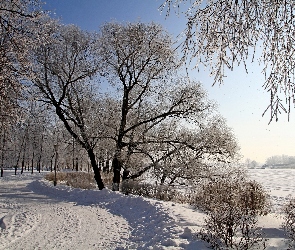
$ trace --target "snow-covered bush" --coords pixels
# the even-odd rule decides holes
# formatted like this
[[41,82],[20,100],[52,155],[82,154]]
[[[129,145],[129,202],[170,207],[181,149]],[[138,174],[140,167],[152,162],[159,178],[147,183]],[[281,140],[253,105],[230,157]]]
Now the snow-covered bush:
[[260,231],[257,227],[257,220],[258,216],[266,215],[269,211],[270,205],[267,193],[263,189],[261,185],[254,181],[249,181],[241,179],[230,179],[228,178],[211,181],[201,186],[195,197],[195,206],[204,211],[207,215],[205,222],[205,228],[203,228],[199,234],[200,238],[206,241],[215,249],[252,249],[256,247],[259,249],[263,249],[264,241],[261,235]]
[[295,247],[295,198],[290,197],[289,201],[287,203],[283,208],[284,216],[284,221],[283,226],[287,234],[287,235],[290,239],[290,249],[294,249]]
[[150,198],[155,198],[161,200],[168,201],[172,201],[180,203],[189,203],[189,200],[190,196],[183,193],[170,186],[166,185],[155,185],[148,183],[141,182],[134,180],[124,180],[121,185],[121,189],[122,193],[127,194],[125,195],[132,194]]

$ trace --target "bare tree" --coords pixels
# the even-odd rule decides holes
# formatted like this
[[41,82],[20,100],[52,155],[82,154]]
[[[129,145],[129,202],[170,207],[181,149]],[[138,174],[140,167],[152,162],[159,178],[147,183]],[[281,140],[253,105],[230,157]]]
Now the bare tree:
[[[21,166],[22,172],[24,171],[25,166],[30,165],[32,170],[36,167],[40,171],[43,163],[43,159],[47,158],[47,145],[50,141],[48,137],[49,133],[49,129],[51,125],[52,115],[48,109],[46,105],[42,105],[34,100],[22,102],[22,119],[16,123],[11,125],[10,127],[6,129],[7,133],[7,141],[6,164],[8,166],[17,168]],[[52,147],[53,147],[53,143],[51,142]]]
[[29,77],[42,96],[42,101],[51,105],[54,109],[56,114],[72,137],[87,151],[95,176],[96,181],[99,189],[103,189],[104,185],[101,178],[100,171],[97,165],[94,149],[98,136],[89,131],[90,122],[93,122],[90,113],[93,109],[90,100],[94,96],[95,91],[89,81],[97,73],[98,65],[96,58],[94,42],[94,35],[83,31],[74,26],[65,26],[57,25],[46,31],[51,35],[47,42],[34,51],[32,51],[32,59],[34,63],[33,74]]
[[[129,23],[125,25],[114,23],[108,23],[101,27],[98,43],[100,44],[101,64],[106,73],[106,76],[110,83],[117,87],[121,90],[121,113],[119,119],[119,126],[116,137],[116,151],[112,162],[112,166],[114,173],[113,183],[114,185],[113,189],[118,191],[120,180],[120,172],[123,165],[121,158],[122,151],[127,145],[124,139],[129,137],[132,132],[139,124],[130,127],[129,120],[133,110],[140,105],[142,101],[155,85],[159,86],[160,79],[166,76],[169,70],[174,70],[177,65],[176,55],[172,47],[172,41],[169,35],[158,25],[153,23],[149,24],[137,23],[133,24]],[[162,119],[159,116],[153,120]],[[142,121],[143,124],[149,121]]]
[[[295,100],[294,63],[295,48],[294,43],[294,18],[295,2],[290,0],[278,1],[258,1],[236,0],[209,0],[211,1],[197,0],[192,1],[184,0],[166,0],[159,9],[163,10],[166,9],[168,15],[173,7],[178,8],[186,15],[187,21],[184,33],[183,51],[185,55],[196,60],[197,66],[202,65],[209,67],[214,78],[214,83],[218,82],[222,82],[227,70],[233,70],[236,66],[241,64],[245,66],[247,72],[247,65],[255,60],[254,56],[258,54],[259,61],[264,65],[263,71],[265,75],[265,82],[263,86],[270,94],[270,103],[266,111],[269,110],[271,115],[270,122],[274,119],[278,121],[278,115],[282,112],[289,112]],[[184,4],[189,1],[187,10]]]
[[[165,183],[170,185],[175,184],[193,184],[198,182],[203,179],[209,179],[216,175],[215,171],[212,170],[214,165],[226,164],[231,163],[238,157],[238,152],[239,148],[235,138],[231,130],[226,125],[224,120],[219,117],[213,117],[208,121],[201,121],[198,126],[200,127],[194,126],[194,128],[186,129],[178,127],[174,128],[172,131],[167,130],[168,133],[174,132],[173,136],[169,135],[162,142],[163,156],[167,155],[169,157],[165,157],[154,166],[154,173],[162,185]],[[174,150],[173,154],[167,154],[167,151],[171,152]]]
[[181,128],[181,123],[190,122],[203,126],[205,118],[213,109],[214,105],[206,99],[206,94],[199,83],[192,81],[185,77],[179,77],[176,73],[181,64],[175,52],[171,38],[160,26],[153,23],[149,24],[136,23],[128,24],[109,23],[104,25],[101,29],[99,42],[101,51],[101,64],[106,73],[105,76],[110,83],[119,90],[118,95],[119,104],[117,114],[119,119],[111,124],[114,128],[116,147],[112,163],[114,173],[113,184],[113,189],[117,191],[120,181],[120,173],[123,167],[123,179],[136,178],[143,174],[186,147],[186,140],[173,136],[176,130],[171,127]]
[[28,54],[29,48],[39,42],[40,20],[43,15],[40,11],[41,8],[39,0],[12,0],[8,1],[0,1],[0,32],[1,36],[0,43],[0,119],[3,124],[7,126],[9,123],[14,122],[19,115],[18,106],[18,100],[21,96],[24,85],[21,84],[22,76],[22,67],[26,67],[28,64]]

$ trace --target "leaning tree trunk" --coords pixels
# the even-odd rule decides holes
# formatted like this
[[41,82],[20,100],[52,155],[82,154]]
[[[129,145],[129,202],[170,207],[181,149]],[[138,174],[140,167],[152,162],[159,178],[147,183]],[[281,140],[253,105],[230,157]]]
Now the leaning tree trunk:
[[101,177],[100,170],[97,164],[95,157],[95,155],[92,149],[89,149],[87,150],[89,158],[91,162],[92,167],[95,175],[94,176],[95,179],[98,186],[99,190],[101,190],[105,187]]
[[25,164],[24,159],[23,157],[22,161],[21,170],[21,174],[23,174]]

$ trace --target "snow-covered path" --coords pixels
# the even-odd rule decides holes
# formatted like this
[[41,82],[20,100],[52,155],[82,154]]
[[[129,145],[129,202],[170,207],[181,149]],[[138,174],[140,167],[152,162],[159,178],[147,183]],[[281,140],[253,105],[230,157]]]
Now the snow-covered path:
[[15,176],[11,175],[0,182],[0,223],[1,228],[0,243],[0,249],[114,249],[118,247],[126,247],[130,232],[129,226],[126,220],[118,216],[113,215],[104,209],[98,207],[77,205],[74,203],[61,201],[53,197],[49,197],[43,194],[33,192],[29,189],[33,188],[32,181],[33,176]]
[[[43,180],[43,174],[19,174],[15,176],[13,171],[5,171],[5,177],[0,178],[0,249],[43,249],[69,249],[82,250],[101,249],[105,250],[134,249],[172,249],[201,250],[208,249],[203,241],[196,239],[195,235],[204,224],[204,214],[193,209],[188,205],[159,201],[131,195],[126,196],[118,192],[113,192],[107,189],[101,190],[83,190],[61,185],[54,187],[52,183]],[[268,239],[266,250],[287,249],[287,239],[281,226],[283,220],[279,210],[289,194],[294,195],[295,191],[294,179],[295,175],[295,170],[263,170],[251,170],[250,177],[260,182],[270,193],[275,210],[267,216],[260,218],[259,223]]]
[[169,213],[167,206],[176,206],[170,202],[163,206],[163,202],[137,197],[132,195],[126,196],[120,193],[111,191],[106,189],[101,191],[76,189],[60,185],[53,187],[52,183],[42,180],[42,174],[29,174],[13,176],[12,172],[0,180],[0,249],[131,249],[207,249],[203,242],[195,239],[190,231],[184,226],[193,224],[178,219]]

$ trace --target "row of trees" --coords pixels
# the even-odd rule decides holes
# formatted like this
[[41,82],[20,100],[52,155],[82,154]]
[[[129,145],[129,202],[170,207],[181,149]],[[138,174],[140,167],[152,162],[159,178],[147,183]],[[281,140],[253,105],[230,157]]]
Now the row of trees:
[[277,155],[269,157],[266,160],[266,164],[271,166],[272,165],[286,165],[295,164],[295,156],[281,155]]
[[[24,115],[19,108],[32,95],[53,111],[75,142],[86,150],[100,188],[103,187],[96,161],[97,144],[108,145],[113,151],[114,187],[119,183],[119,173],[124,169],[126,178],[135,178],[152,169],[161,174],[161,180],[173,182],[169,176],[170,167],[166,170],[163,166],[182,166],[193,163],[199,166],[207,166],[212,160],[223,161],[227,160],[235,154],[237,148],[231,133],[220,118],[214,118],[210,111],[215,108],[206,98],[201,86],[197,83],[180,75],[181,63],[174,48],[172,38],[157,24],[105,24],[97,35],[84,32],[73,26],[63,26],[41,11],[41,3],[37,0],[14,0],[0,2],[0,30],[1,34],[0,49],[0,90],[1,156],[3,164],[6,153],[10,126],[17,127],[17,123]],[[271,118],[277,118],[281,110],[290,111],[290,102],[294,99],[293,66],[292,62],[293,48],[292,26],[294,3],[290,1],[261,2],[235,1],[216,1],[205,2],[197,1],[185,12],[188,20],[183,47],[184,54],[197,59],[198,63],[211,67],[216,82],[221,82],[225,74],[225,68],[232,70],[236,64],[247,64],[249,56],[257,54],[256,50],[262,43],[262,61],[265,67],[266,82],[264,86],[271,94],[270,102]],[[98,94],[93,79],[110,84],[116,91],[104,96]],[[170,13],[172,5],[182,7],[179,0],[166,0],[162,7]],[[279,96],[280,92],[284,93],[289,107],[285,108]],[[182,179],[188,171],[178,170],[173,172]],[[203,138],[208,138],[210,146],[204,144]],[[183,162],[179,165],[175,159],[181,158]],[[128,168],[136,166],[136,170]]]
[[[226,125],[224,119],[217,113],[215,104],[210,101],[199,83],[182,75],[182,64],[173,45],[173,39],[159,24],[129,23],[124,24],[108,23],[103,25],[98,34],[86,32],[72,25],[63,25],[50,18],[44,13],[35,11],[36,1],[13,0],[1,7],[0,11],[23,19],[29,24],[17,28],[27,30],[21,33],[31,42],[23,44],[21,39],[13,33],[8,33],[14,42],[16,38],[25,51],[19,59],[17,50],[12,52],[16,57],[7,59],[14,67],[10,73],[16,75],[16,86],[24,95],[12,99],[27,109],[29,114],[23,113],[20,120],[10,119],[11,126],[2,129],[2,155],[7,139],[7,130],[11,132],[10,141],[18,155],[16,165],[30,153],[30,160],[47,166],[52,158],[54,144],[61,144],[59,148],[66,152],[65,148],[72,148],[68,145],[78,145],[86,154],[94,172],[99,190],[104,188],[97,159],[99,155],[107,155],[105,160],[112,159],[113,179],[113,189],[118,190],[122,173],[124,179],[135,179],[147,173],[151,174],[161,182],[171,184],[193,180],[206,176],[205,172],[209,170],[211,165],[217,162],[230,162],[236,157],[238,149],[237,143],[231,131]],[[112,91],[106,92],[106,85],[111,85]],[[6,81],[5,86],[12,84]],[[30,10],[29,14],[24,12]]]
[[37,102],[31,102],[27,109],[27,113],[23,113],[23,117],[22,121],[17,123],[2,131],[1,136],[2,142],[2,146],[1,150],[2,154],[1,161],[1,165],[20,168],[22,173],[24,170],[30,171],[34,171],[35,167],[39,171],[46,169],[52,171],[54,167],[55,153],[54,145],[59,145],[62,150],[59,152],[60,158],[58,166],[58,169],[63,168],[79,170],[82,168],[88,171],[88,164],[87,159],[80,146],[68,135],[61,123],[57,121],[53,115],[51,110],[45,109]]

